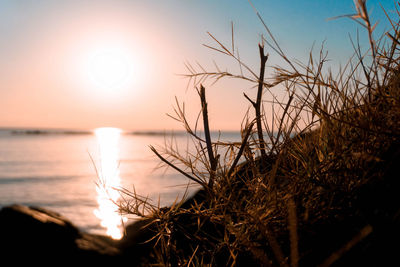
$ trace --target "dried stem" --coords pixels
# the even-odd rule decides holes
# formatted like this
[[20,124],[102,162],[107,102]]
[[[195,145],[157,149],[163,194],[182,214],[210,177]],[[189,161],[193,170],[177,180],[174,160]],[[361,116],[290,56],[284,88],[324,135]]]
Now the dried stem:
[[264,159],[266,158],[265,143],[263,136],[261,107],[264,83],[264,78],[266,61],[268,60],[268,55],[264,54],[264,48],[265,47],[260,44],[259,45],[259,49],[261,64],[260,68],[260,72],[258,86],[257,97],[256,102],[254,107],[255,109],[258,138],[260,143],[260,150],[262,158]]
[[294,201],[291,197],[288,201],[288,222],[290,238],[290,255],[291,255],[290,259],[290,263],[291,267],[297,267],[298,265],[299,260],[298,241],[297,227],[298,223],[297,224],[296,206]]
[[176,166],[176,165],[172,163],[166,159],[152,146],[150,146],[150,149],[155,153],[157,157],[169,166],[176,170],[180,173],[182,174],[189,179],[199,184],[204,186],[205,184],[200,180],[190,175]]
[[242,155],[245,148],[248,144],[248,139],[252,131],[252,129],[254,125],[254,123],[251,123],[247,130],[244,138],[243,139],[239,150],[234,161],[231,166],[228,172],[228,176],[229,178],[232,174],[235,168],[236,167],[239,160]]
[[204,130],[205,136],[208,155],[211,169],[210,174],[209,182],[208,185],[209,189],[212,189],[215,177],[216,170],[217,166],[217,160],[214,155],[210,133],[208,115],[207,103],[206,101],[205,88],[201,84],[199,93],[201,102],[203,118]]

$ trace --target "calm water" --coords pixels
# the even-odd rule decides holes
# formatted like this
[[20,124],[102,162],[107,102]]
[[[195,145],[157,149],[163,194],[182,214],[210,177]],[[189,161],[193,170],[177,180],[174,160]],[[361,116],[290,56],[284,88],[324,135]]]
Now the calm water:
[[[147,196],[157,204],[159,198],[162,207],[173,203],[177,196],[183,196],[188,180],[172,171],[158,168],[159,161],[150,150],[148,145],[160,146],[164,144],[165,137],[161,135],[136,135],[124,134],[115,129],[104,129],[91,134],[73,134],[69,133],[45,134],[16,134],[9,130],[0,130],[0,207],[15,203],[45,207],[61,213],[82,229],[92,233],[107,234],[116,238],[120,237],[121,219],[110,199],[118,200],[119,196],[111,189],[106,193],[95,185],[100,180],[95,172],[100,173],[100,178],[109,188],[116,187],[122,187],[132,190],[134,186],[137,193]],[[188,141],[186,136],[177,134],[176,139],[180,147],[185,148]]]

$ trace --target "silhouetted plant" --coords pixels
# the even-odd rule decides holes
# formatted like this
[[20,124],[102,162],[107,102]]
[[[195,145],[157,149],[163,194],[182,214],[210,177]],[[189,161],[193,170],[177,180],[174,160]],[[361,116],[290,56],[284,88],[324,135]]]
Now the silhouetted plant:
[[[264,27],[268,38],[264,37],[259,45],[260,70],[258,75],[240,58],[232,37],[231,50],[210,33],[217,46],[206,46],[233,59],[240,67],[239,74],[223,71],[216,65],[215,70],[209,71],[199,65],[197,69],[187,62],[187,78],[199,93],[203,126],[202,132],[198,128],[198,120],[192,127],[186,116],[185,106],[176,99],[175,114],[170,116],[181,123],[192,139],[195,152],[182,153],[172,144],[159,151],[152,147],[152,151],[167,165],[203,188],[190,200],[184,198],[167,208],[157,207],[138,195],[123,191],[124,200],[120,205],[123,212],[151,218],[155,229],[153,255],[155,263],[168,266],[242,265],[247,264],[290,266],[323,264],[329,265],[339,260],[355,246],[379,229],[372,224],[373,212],[363,207],[370,195],[366,197],[361,193],[376,185],[397,183],[391,176],[398,160],[400,129],[400,77],[399,54],[400,24],[387,17],[393,28],[377,41],[372,37],[376,24],[371,23],[367,12],[366,1],[358,0],[356,4],[356,14],[346,16],[362,24],[368,34],[370,49],[363,53],[359,44],[353,42],[354,56],[336,75],[325,69],[327,55],[322,46],[317,59],[311,50],[307,64],[291,62],[283,51],[260,15],[256,13]],[[254,119],[250,113],[246,114],[241,131],[242,141],[229,143],[211,139],[208,117],[208,108],[204,84],[206,80],[218,81],[223,78],[239,79],[252,83],[258,89],[255,101],[244,93],[254,110]],[[267,79],[264,75],[268,56],[265,52],[266,47],[277,54],[289,65],[288,69],[276,66]],[[271,88],[283,88],[286,93],[285,101],[280,101],[271,93]],[[383,203],[394,205],[394,210],[384,216],[394,216],[400,210],[397,203]],[[264,102],[271,105],[272,113],[267,116],[263,107]]]

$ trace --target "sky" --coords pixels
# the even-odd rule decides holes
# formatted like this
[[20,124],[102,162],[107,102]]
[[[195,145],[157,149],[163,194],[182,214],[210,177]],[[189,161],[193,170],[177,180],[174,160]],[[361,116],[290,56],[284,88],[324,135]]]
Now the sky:
[[[254,69],[258,70],[258,46],[261,34],[267,35],[248,0],[100,0],[96,1],[84,0],[57,1],[51,0],[1,0],[0,8],[0,127],[17,128],[40,128],[91,129],[107,126],[131,130],[161,130],[182,129],[181,125],[165,114],[174,114],[175,97],[184,104],[188,119],[194,123],[201,106],[196,91],[181,74],[188,74],[184,63],[199,64],[208,70],[215,70],[214,61],[222,69],[238,72],[237,65],[229,58],[207,48],[203,44],[215,46],[215,41],[209,36],[208,31],[227,47],[231,47],[231,25],[234,25],[235,46],[239,51],[241,59]],[[349,35],[354,36],[358,29],[363,36],[361,27],[349,19],[327,20],[335,16],[354,13],[355,9],[352,0],[281,0],[252,0],[255,6],[289,58],[306,62],[311,46],[320,47],[322,43],[329,52],[330,65],[335,68],[346,62],[352,51]],[[239,130],[242,119],[250,104],[243,96],[243,92],[253,97],[255,90],[250,83],[230,79],[213,84],[206,82],[206,88],[211,128],[215,130]],[[390,29],[381,7],[394,16],[394,5],[392,0],[367,2],[372,20],[378,22],[377,33]],[[267,72],[274,66],[284,64],[278,56],[266,48],[270,55]],[[367,41],[361,38],[362,46]]]

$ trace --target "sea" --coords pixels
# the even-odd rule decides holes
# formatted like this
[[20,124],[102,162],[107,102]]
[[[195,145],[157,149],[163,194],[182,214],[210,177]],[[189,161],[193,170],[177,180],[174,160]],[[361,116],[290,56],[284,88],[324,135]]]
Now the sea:
[[[43,207],[59,213],[69,219],[72,223],[88,233],[108,235],[116,239],[121,238],[123,233],[123,225],[138,219],[134,216],[122,215],[115,204],[129,197],[121,192],[121,190],[137,194],[148,199],[153,205],[163,207],[180,200],[185,194],[189,196],[199,189],[198,185],[190,184],[188,179],[171,168],[167,168],[151,150],[150,145],[161,151],[166,147],[180,150],[183,156],[188,151],[193,150],[192,139],[183,132],[129,132],[114,128],[107,127],[88,131],[28,129],[0,129],[0,208],[14,204]],[[235,141],[240,139],[239,133],[227,132],[222,134],[223,139]],[[221,138],[221,133],[213,133],[213,138]]]

